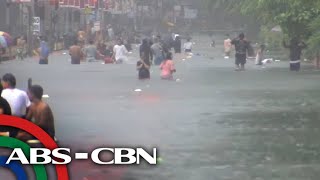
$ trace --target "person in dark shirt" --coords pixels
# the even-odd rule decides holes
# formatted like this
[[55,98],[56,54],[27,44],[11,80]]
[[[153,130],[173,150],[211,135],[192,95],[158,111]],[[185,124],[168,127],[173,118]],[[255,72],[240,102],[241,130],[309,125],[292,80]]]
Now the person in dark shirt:
[[[239,71],[244,71],[245,69],[246,60],[247,56],[247,52],[249,48],[249,43],[246,39],[245,41],[245,37],[243,33],[241,33],[238,38],[232,40],[231,44],[235,46],[236,54],[235,53],[235,58],[236,70]],[[241,68],[240,66],[241,64]]]
[[149,79],[150,79],[150,73],[149,68],[150,70],[150,65],[145,62],[144,57],[144,55],[141,60],[137,62],[138,77],[140,80]]
[[148,39],[143,39],[142,43],[140,47],[140,58],[144,60],[144,63],[148,65],[149,67],[153,58],[152,52],[151,49],[150,43]]
[[[8,102],[6,101],[8,100],[6,100],[0,96],[0,115],[11,115],[11,108]],[[10,132],[12,130],[8,127],[6,127],[0,126],[0,135],[1,135],[6,132]],[[2,92],[3,88],[1,84],[0,85],[0,95]]]
[[290,43],[291,44],[287,44],[284,40],[283,45],[284,47],[290,49],[290,70],[293,71],[299,71],[300,69],[301,58],[302,50],[307,47],[305,43],[301,41],[297,38],[293,38]]
[[174,49],[175,53],[181,53],[181,40],[180,36],[177,35],[174,41]]

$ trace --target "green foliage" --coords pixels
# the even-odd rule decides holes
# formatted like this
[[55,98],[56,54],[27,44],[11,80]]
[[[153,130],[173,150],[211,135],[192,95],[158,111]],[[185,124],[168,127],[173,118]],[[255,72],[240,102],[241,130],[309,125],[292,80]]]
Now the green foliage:
[[282,48],[282,44],[283,34],[280,32],[271,32],[270,30],[271,28],[267,26],[261,26],[260,34],[259,35],[259,39],[260,43],[266,44],[268,49],[272,51],[279,51],[280,49],[284,49]]
[[316,18],[315,19],[309,26],[310,30],[312,33],[310,37],[309,37],[307,42],[308,46],[308,48],[306,52],[307,56],[311,57],[315,55],[320,54],[320,16]]

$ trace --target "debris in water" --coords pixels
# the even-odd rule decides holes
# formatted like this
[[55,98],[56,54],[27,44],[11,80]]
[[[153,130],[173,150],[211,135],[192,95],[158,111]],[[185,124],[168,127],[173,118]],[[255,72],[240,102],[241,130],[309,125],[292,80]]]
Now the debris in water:
[[264,64],[271,63],[273,62],[273,59],[271,58],[269,59],[265,59],[261,62]]
[[138,92],[142,92],[142,90],[140,89],[136,89],[133,91]]
[[303,147],[305,145],[303,144],[296,144],[297,147]]
[[61,54],[65,55],[68,53],[65,52]]
[[271,161],[271,157],[267,157],[269,156],[265,157],[265,160],[270,161]]
[[280,60],[275,60],[275,62],[280,62]]

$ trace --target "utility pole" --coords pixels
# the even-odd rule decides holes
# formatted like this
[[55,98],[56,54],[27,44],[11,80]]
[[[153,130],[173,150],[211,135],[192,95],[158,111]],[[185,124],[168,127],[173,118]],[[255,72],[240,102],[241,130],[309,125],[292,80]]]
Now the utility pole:
[[101,0],[99,1],[100,5],[99,8],[100,6],[100,12],[101,16],[100,21],[100,30],[101,36],[104,41],[105,37],[105,27],[106,25],[104,21],[104,9],[105,5],[102,3],[105,1]]
[[28,31],[27,38],[28,50],[28,54],[31,55],[32,55],[34,47],[33,45],[34,45],[33,26],[33,18],[35,14],[35,5],[37,4],[37,0],[32,0],[30,4],[27,5],[28,13]]
[[65,32],[68,33],[69,29],[69,7],[66,7],[65,9],[66,13],[65,11],[66,14],[65,25]]
[[9,0],[6,0],[6,27],[8,27],[7,31],[11,31],[10,24],[10,6],[11,4]]
[[134,29],[136,33],[137,30],[137,20],[138,6],[138,2],[135,2],[134,5],[134,20],[133,18],[134,24]]

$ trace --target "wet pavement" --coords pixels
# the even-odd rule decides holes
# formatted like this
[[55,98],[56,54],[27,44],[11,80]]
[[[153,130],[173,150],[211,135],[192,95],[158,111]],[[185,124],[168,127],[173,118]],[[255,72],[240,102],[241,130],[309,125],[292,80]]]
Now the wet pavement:
[[[319,84],[320,72],[311,70],[308,65],[304,65],[303,71],[298,73],[289,72],[287,63],[282,61],[269,64],[264,68],[256,66],[249,62],[246,72],[234,72],[233,67],[233,59],[223,59],[221,46],[214,49],[197,44],[210,44],[203,39],[196,39],[194,56],[184,61],[182,57],[176,57],[177,74],[174,76],[181,81],[160,81],[158,68],[153,66],[150,81],[138,81],[134,64],[136,55],[132,55],[130,62],[122,65],[104,65],[99,62],[71,66],[67,55],[60,54],[52,55],[49,66],[40,66],[33,58],[23,62],[17,61],[4,62],[0,66],[1,75],[7,72],[13,72],[18,80],[18,87],[26,89],[28,77],[33,77],[34,83],[42,85],[50,98],[45,99],[51,106],[55,115],[57,136],[61,143],[82,150],[105,146],[157,147],[163,161],[155,167],[145,165],[124,167],[107,167],[95,166],[87,162],[75,162],[70,167],[73,179],[78,180],[104,179],[121,180],[259,180],[318,180],[320,175],[320,142],[317,138],[320,134],[320,107]],[[134,92],[139,88],[142,92]]]

